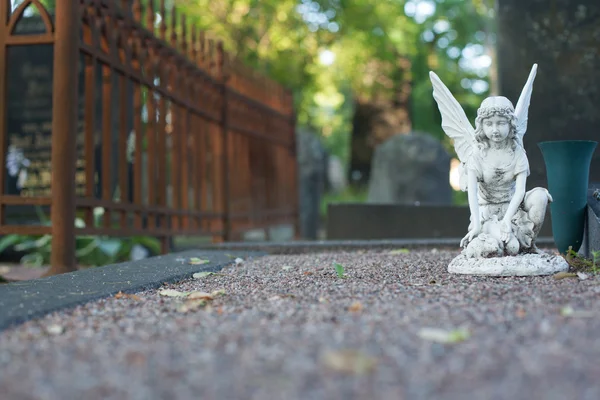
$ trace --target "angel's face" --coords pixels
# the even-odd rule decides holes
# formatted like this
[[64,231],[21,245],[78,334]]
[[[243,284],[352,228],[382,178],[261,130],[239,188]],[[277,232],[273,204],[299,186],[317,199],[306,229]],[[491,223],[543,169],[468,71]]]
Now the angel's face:
[[508,119],[502,116],[496,115],[485,119],[482,122],[483,131],[485,135],[490,141],[498,143],[504,142],[507,138],[509,134],[510,130],[510,125]]

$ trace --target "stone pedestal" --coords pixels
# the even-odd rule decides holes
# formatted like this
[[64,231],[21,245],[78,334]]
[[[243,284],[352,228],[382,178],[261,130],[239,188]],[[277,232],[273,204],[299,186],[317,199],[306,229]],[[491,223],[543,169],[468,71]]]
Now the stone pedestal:
[[[536,186],[547,187],[544,163],[537,143],[541,141],[570,139],[597,140],[599,135],[600,117],[600,55],[597,48],[600,41],[600,2],[596,0],[557,0],[550,2],[543,0],[497,0],[498,45],[498,73],[500,93],[516,103],[533,63],[539,64],[529,111],[529,123],[524,142],[532,173],[527,181],[529,189]],[[600,152],[595,152],[590,171],[590,181],[600,181]]]
[[512,256],[485,258],[469,258],[462,254],[452,260],[448,267],[448,272],[458,274],[464,274],[486,276],[522,276],[551,275],[560,272],[568,272],[569,266],[563,257],[549,254],[527,254]]

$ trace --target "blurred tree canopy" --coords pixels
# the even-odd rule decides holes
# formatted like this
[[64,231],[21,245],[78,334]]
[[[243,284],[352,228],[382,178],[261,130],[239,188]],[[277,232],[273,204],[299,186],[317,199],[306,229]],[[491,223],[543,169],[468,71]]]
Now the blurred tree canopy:
[[226,0],[181,0],[174,3],[196,24],[224,41],[226,49],[250,65],[294,90],[299,123],[312,128],[321,134],[330,152],[347,160],[350,126],[355,100],[370,101],[376,97],[392,99],[393,86],[389,83],[394,76],[399,56],[411,59],[412,91],[411,101],[413,129],[428,132],[448,143],[440,127],[440,117],[433,100],[428,71],[434,69],[463,105],[471,120],[481,99],[489,93],[488,62],[481,56],[491,56],[495,35],[492,23],[493,5],[485,0]]

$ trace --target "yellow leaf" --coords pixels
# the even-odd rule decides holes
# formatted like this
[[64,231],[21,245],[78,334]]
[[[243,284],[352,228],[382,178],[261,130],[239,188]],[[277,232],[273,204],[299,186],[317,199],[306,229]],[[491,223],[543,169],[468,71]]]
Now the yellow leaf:
[[401,248],[403,249],[398,249],[392,250],[388,253],[392,255],[402,254],[406,254],[410,253],[410,250],[405,248]]
[[377,359],[361,352],[356,350],[342,350],[340,351],[329,351],[324,354],[322,360],[325,366],[335,371],[349,374],[360,375],[371,372],[377,367]]
[[162,290],[158,293],[162,296],[171,297],[184,297],[188,296],[190,292],[181,292],[176,290],[170,289],[164,289],[166,290]]
[[210,260],[206,260],[194,257],[189,259],[189,264],[195,265],[199,265],[206,264],[210,262]]
[[202,299],[195,299],[191,300],[188,300],[178,306],[177,310],[182,313],[186,313],[186,312],[198,310],[200,308],[206,305],[206,301]]
[[223,289],[218,289],[220,290],[213,291],[211,294],[211,296],[215,297],[225,295],[226,293],[227,292]]
[[590,311],[576,310],[569,306],[568,306],[561,308],[561,314],[563,317],[580,318],[590,318],[594,316],[594,313]]
[[567,278],[576,278],[579,276],[575,273],[561,272],[554,274],[553,277],[555,280],[559,280]]
[[470,334],[468,330],[464,329],[447,330],[431,328],[424,328],[419,331],[418,335],[423,339],[436,342],[448,344],[461,342],[469,338]]
[[214,297],[210,294],[205,292],[196,291],[191,293],[187,296],[187,299],[194,300],[200,299],[207,300],[212,300],[213,298]]

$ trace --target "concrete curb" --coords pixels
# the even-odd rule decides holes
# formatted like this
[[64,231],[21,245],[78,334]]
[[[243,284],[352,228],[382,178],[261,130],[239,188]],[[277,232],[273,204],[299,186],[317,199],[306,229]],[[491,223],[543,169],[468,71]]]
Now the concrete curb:
[[[200,246],[197,248],[208,250],[218,250],[222,251],[231,250],[261,251],[271,254],[297,254],[309,252],[318,252],[338,250],[354,250],[367,248],[372,249],[405,248],[440,247],[447,248],[460,249],[459,245],[462,238],[438,238],[434,239],[406,239],[384,240],[335,240],[313,241],[273,242],[230,242]],[[539,237],[536,243],[540,247],[554,247],[554,242],[553,238],[547,238]]]
[[[74,307],[92,301],[111,296],[119,292],[131,293],[160,287],[164,283],[170,283],[190,278],[194,273],[202,271],[217,271],[234,262],[235,257],[246,258],[261,256],[265,253],[238,251],[228,255],[225,251],[191,250],[183,252],[154,257],[143,260],[87,269],[60,275],[27,281],[4,284],[0,287],[0,331],[12,326],[56,311]],[[211,261],[202,265],[191,265],[188,260],[193,257]]]

